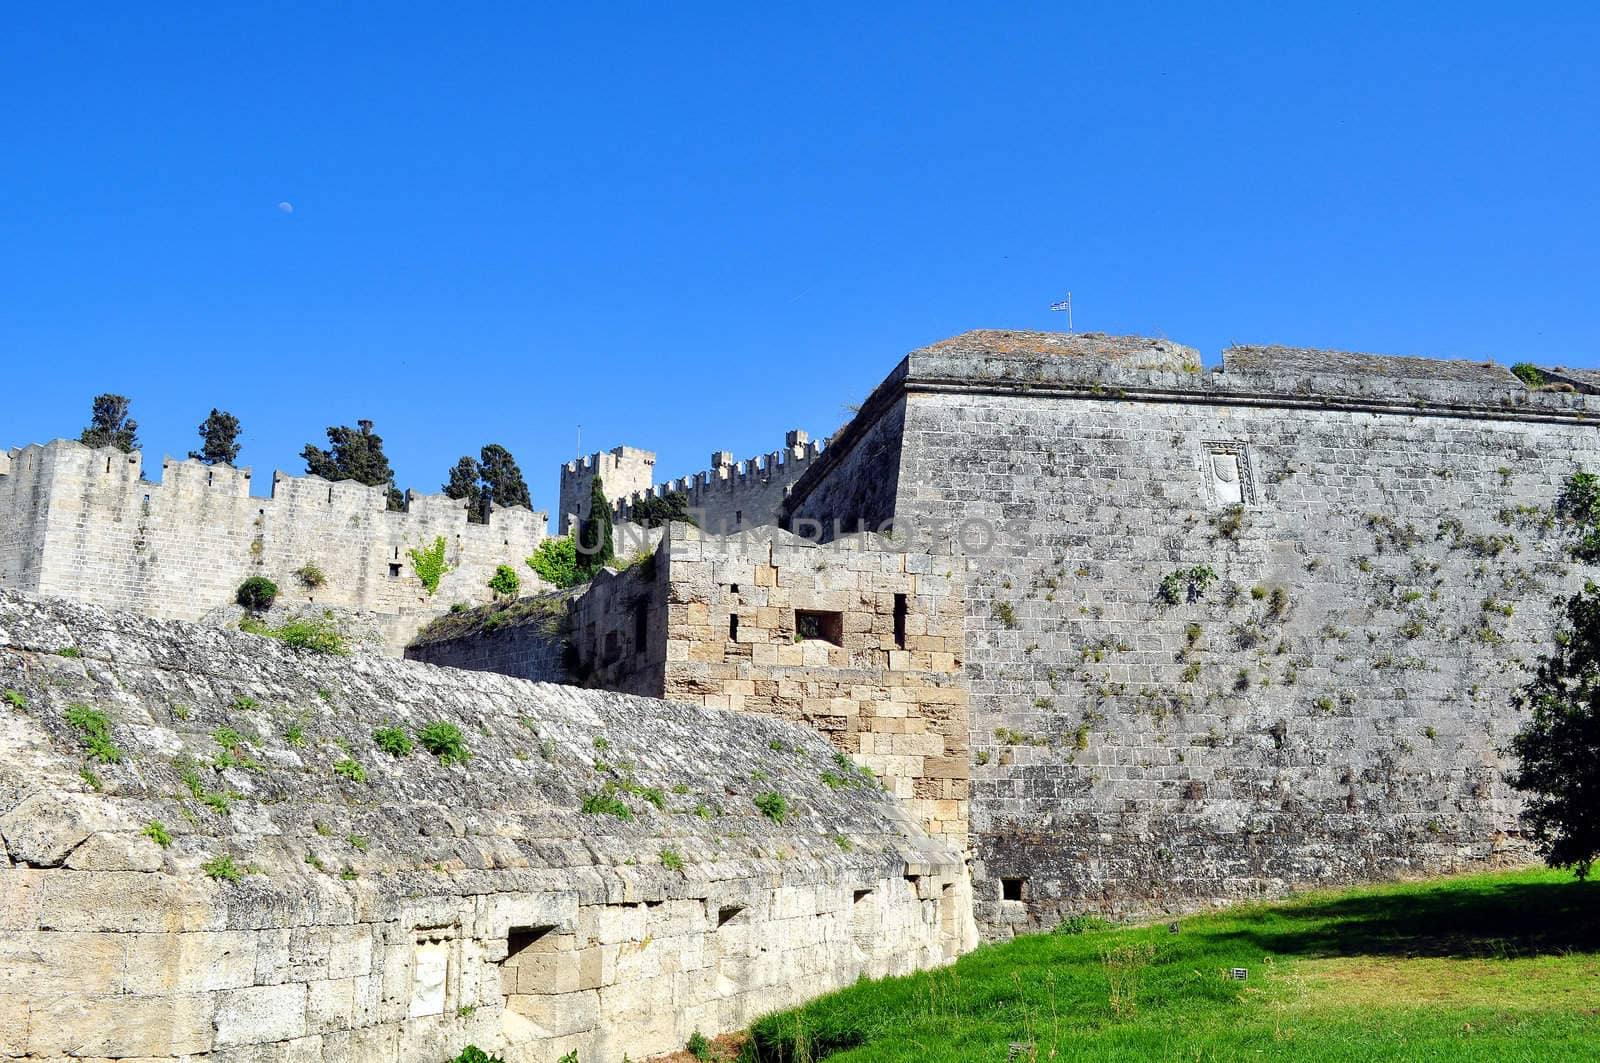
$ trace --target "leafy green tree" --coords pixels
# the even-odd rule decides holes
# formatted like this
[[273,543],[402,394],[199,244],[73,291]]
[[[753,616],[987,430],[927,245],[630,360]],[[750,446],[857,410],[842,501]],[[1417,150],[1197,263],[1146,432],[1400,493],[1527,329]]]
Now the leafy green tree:
[[486,501],[481,483],[481,470],[478,462],[469,456],[462,456],[450,471],[448,480],[442,487],[442,492],[452,499],[465,499],[468,521],[472,523],[485,523],[487,511]]
[[495,508],[509,508],[519,506],[531,509],[531,497],[522,473],[511,453],[504,447],[491,443],[483,447],[480,453],[480,469],[485,495]]
[[373,421],[360,420],[356,429],[345,426],[328,427],[327,432],[330,448],[326,450],[307,443],[301,455],[307,464],[307,473],[333,481],[354,480],[365,485],[386,487],[389,510],[403,509],[403,497],[394,484],[393,472],[383,450],[383,439],[373,432]]
[[689,511],[687,495],[681,492],[669,492],[661,496],[642,499],[631,507],[629,518],[632,522],[646,528],[655,528],[674,521],[698,526],[698,522]]
[[189,451],[189,458],[211,465],[223,464],[232,466],[237,459],[241,449],[238,439],[241,429],[239,420],[230,413],[213,408],[210,414],[198,429],[202,444],[200,451]]
[[1600,587],[1590,580],[1582,591],[1566,601],[1564,621],[1556,634],[1554,651],[1540,660],[1535,676],[1522,691],[1520,703],[1532,713],[1511,744],[1520,766],[1507,777],[1511,786],[1531,794],[1524,815],[1551,866],[1572,868],[1580,879],[1586,877],[1600,852]]
[[510,565],[500,564],[488,582],[489,588],[499,597],[515,597],[520,589],[520,579],[517,573]]
[[614,527],[610,502],[605,493],[600,475],[595,475],[592,481],[589,517],[580,523],[576,546],[579,557],[579,568],[587,579],[614,560]]
[[448,497],[466,499],[469,522],[486,523],[492,508],[531,507],[531,498],[524,478],[511,453],[497,443],[482,447],[478,461],[464,455],[451,470],[447,482],[441,488]]
[[569,536],[545,538],[526,562],[541,579],[559,588],[565,589],[583,582],[583,575],[580,569],[574,540]]
[[140,447],[137,437],[138,423],[129,417],[130,399],[121,395],[106,393],[96,396],[93,400],[91,424],[81,432],[80,442],[89,447],[113,446],[125,452],[132,452]]

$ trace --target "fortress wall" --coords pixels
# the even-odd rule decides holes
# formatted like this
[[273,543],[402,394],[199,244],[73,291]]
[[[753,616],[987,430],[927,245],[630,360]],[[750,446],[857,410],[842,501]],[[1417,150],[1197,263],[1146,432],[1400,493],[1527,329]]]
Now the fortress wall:
[[[1600,468],[1594,399],[1528,391],[1489,372],[1422,380],[1372,372],[1344,379],[1257,363],[1251,371],[1194,378],[1041,364],[913,359],[896,517],[1021,521],[1029,537],[968,558],[967,671],[972,691],[977,918],[992,933],[1044,927],[1074,910],[1149,911],[1287,890],[1530,857],[1500,752],[1519,721],[1510,699],[1552,634],[1552,599],[1580,584],[1551,511],[1565,481],[1581,466]],[[1164,604],[1157,595],[1168,574],[1206,565],[1217,577],[1198,600]],[[1022,901],[1002,900],[1004,878],[1019,879]]]
[[[413,612],[423,619],[456,600],[483,601],[491,597],[486,585],[497,564],[512,564],[525,581],[534,578],[523,562],[543,538],[545,515],[520,509],[495,511],[487,525],[467,523],[463,502],[438,496],[411,496],[409,512],[387,512],[382,489],[274,473],[272,498],[250,496],[250,470],[165,459],[160,483],[141,480],[141,456],[58,441],[38,450],[51,470],[48,489],[27,499],[0,497],[7,513],[35,513],[42,500],[47,537],[40,559],[39,591],[158,616],[197,619],[214,607],[231,602],[239,583],[251,575],[265,575],[279,584],[282,601],[373,611],[391,617]],[[437,595],[430,598],[415,575],[407,552],[443,535],[454,570],[445,575]],[[293,574],[310,562],[327,577],[321,587],[311,587]]]
[[634,506],[642,500],[679,492],[686,496],[688,507],[696,512],[703,528],[719,533],[776,524],[790,488],[823,452],[822,444],[810,441],[807,433],[797,430],[787,433],[785,448],[735,463],[730,452],[714,453],[712,468],[623,496],[617,507],[617,518],[624,521],[632,515]]
[[50,454],[43,447],[31,446],[6,452],[0,462],[0,586],[38,591],[45,540],[48,491],[51,477]]
[[[962,590],[960,578],[927,556],[898,552],[880,540],[849,539],[818,547],[776,529],[722,539],[684,524],[672,524],[657,565],[666,570],[665,697],[709,706],[797,720],[817,729],[855,763],[867,767],[928,831],[964,844],[967,835],[968,759],[967,695],[962,683]],[[802,637],[797,620],[800,610],[836,617],[837,628],[818,637]],[[835,784],[858,785],[848,773]]]
[[[833,749],[817,735],[787,722],[377,658],[331,658],[295,651],[265,638],[0,592],[0,686],[21,698],[0,714],[0,1055],[21,1060],[173,1058],[231,1063],[292,1063],[312,1059],[389,1063],[450,1059],[470,1042],[513,1063],[546,1063],[574,1050],[582,1060],[640,1059],[679,1049],[696,1028],[709,1037],[854,981],[941,965],[975,944],[965,868],[955,848],[921,834],[880,790],[827,787],[817,776]],[[421,748],[394,758],[374,745],[373,728],[394,725],[413,735],[434,721],[459,727],[472,756],[447,766]],[[81,736],[63,718],[73,703],[104,711],[121,762],[86,762]],[[632,818],[579,810],[609,782]],[[791,809],[781,824],[762,816],[753,799],[765,790],[784,794]],[[225,765],[214,733],[225,726],[242,736]],[[229,858],[238,881],[212,878],[205,864]],[[364,767],[360,781],[333,770],[348,759]],[[145,831],[155,821],[170,835],[164,846]],[[221,802],[192,799],[189,781]]]

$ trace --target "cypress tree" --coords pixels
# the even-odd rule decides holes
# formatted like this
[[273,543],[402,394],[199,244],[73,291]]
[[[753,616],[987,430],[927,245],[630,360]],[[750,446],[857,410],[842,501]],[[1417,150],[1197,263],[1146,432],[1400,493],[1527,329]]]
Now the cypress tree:
[[614,560],[614,532],[610,501],[606,496],[600,476],[596,475],[592,481],[589,517],[580,524],[578,541],[580,564],[586,575],[591,576]]

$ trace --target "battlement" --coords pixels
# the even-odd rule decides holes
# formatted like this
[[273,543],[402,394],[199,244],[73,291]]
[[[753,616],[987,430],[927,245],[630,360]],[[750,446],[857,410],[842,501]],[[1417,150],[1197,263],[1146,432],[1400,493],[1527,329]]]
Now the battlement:
[[824,450],[824,443],[810,440],[809,434],[800,430],[790,430],[784,448],[735,462],[730,451],[713,452],[709,469],[649,487],[621,499],[616,506],[617,520],[629,520],[639,503],[677,493],[685,495],[689,508],[704,511],[707,526],[747,527],[776,523],[778,510],[789,488]]
[[[268,497],[251,495],[252,470],[163,457],[158,479],[146,479],[143,454],[60,439],[7,451],[0,475],[0,587],[87,599],[103,606],[192,621],[231,601],[240,582],[248,576],[265,575],[278,584],[284,604],[323,604],[389,615],[441,610],[454,600],[489,600],[487,581],[498,565],[521,566],[547,534],[547,513],[516,507],[491,511],[487,523],[470,523],[465,500],[408,491],[402,511],[388,511],[386,488],[274,471]],[[449,570],[436,596],[427,594],[411,565],[409,552],[443,538]]]

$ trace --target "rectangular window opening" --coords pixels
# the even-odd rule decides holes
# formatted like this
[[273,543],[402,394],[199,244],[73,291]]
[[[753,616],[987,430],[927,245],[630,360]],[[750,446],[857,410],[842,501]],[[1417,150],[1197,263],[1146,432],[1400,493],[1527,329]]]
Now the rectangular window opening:
[[521,954],[551,951],[553,942],[545,940],[558,928],[554,925],[511,927],[507,934],[507,964],[515,965]]
[[797,640],[821,640],[837,646],[843,646],[843,613],[835,611],[805,610],[795,610],[795,628]]
[[389,578],[399,578],[401,574],[401,566],[397,563],[390,563],[388,567],[389,569]]
[[1024,897],[1024,878],[1001,878],[1001,899],[1005,901],[1022,901]]
[[729,586],[730,593],[735,594],[740,593],[740,586],[738,583],[734,583]]
[[907,594],[897,593],[894,597],[893,627],[894,639],[897,648],[904,649],[906,645],[906,637],[908,606]]
[[728,638],[729,641],[737,641],[738,637],[739,621],[739,617],[737,613],[730,613],[729,617]]
[[853,891],[853,902],[858,904],[868,897],[873,893],[873,889],[859,889]]
[[746,909],[742,906],[725,906],[718,909],[717,926],[719,928],[726,925],[740,915]]

